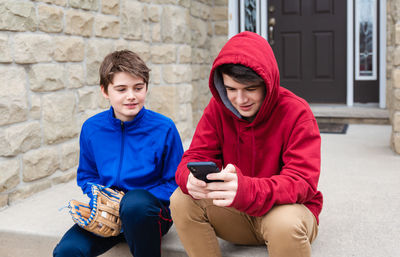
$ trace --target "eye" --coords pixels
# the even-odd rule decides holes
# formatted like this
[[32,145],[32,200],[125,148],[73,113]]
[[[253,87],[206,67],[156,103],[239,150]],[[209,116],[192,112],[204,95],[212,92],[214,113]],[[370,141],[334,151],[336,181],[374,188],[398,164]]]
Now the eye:
[[125,90],[125,88],[119,87],[115,89],[117,90],[116,91],[120,92],[124,92]]
[[145,87],[141,86],[139,87],[135,87],[135,91],[139,92]]

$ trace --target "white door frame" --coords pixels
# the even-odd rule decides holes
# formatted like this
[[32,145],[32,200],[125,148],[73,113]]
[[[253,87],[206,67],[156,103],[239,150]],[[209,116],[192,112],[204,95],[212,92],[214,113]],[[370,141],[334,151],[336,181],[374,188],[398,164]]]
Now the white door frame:
[[[386,14],[386,0],[380,0],[379,3],[379,20],[379,44],[380,46],[379,53],[379,108],[386,108]],[[353,16],[354,8],[354,0],[352,1],[347,1],[347,22],[347,34],[347,89],[347,94],[346,105],[350,107],[354,105],[354,74],[353,76],[354,68],[354,63],[353,58],[354,54],[354,50],[353,46],[354,42],[354,14]],[[239,33],[239,22],[238,4],[244,5],[244,0],[229,0],[228,4],[229,18],[229,30],[228,34],[229,38],[238,33]],[[260,25],[261,29],[261,36],[267,39],[267,29],[268,11],[267,13],[268,0],[259,0],[258,5],[262,10],[259,12],[261,19]]]

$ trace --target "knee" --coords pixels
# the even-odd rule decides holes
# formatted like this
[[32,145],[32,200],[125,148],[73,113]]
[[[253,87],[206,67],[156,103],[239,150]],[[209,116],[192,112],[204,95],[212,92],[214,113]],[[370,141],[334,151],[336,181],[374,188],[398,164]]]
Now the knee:
[[62,242],[57,245],[53,251],[53,256],[58,257],[69,257],[73,256],[75,257],[86,256],[90,256],[84,252],[84,250],[79,248],[75,243],[71,242]]
[[122,199],[120,205],[120,216],[123,222],[128,219],[132,222],[140,222],[144,221],[148,217],[152,217],[150,216],[158,215],[159,209],[156,204],[158,200],[152,194],[145,190],[133,190],[126,193]]
[[181,220],[182,217],[186,214],[188,209],[190,209],[189,205],[190,205],[191,200],[192,202],[193,200],[190,196],[183,193],[179,187],[178,187],[171,196],[170,199],[170,203],[171,215],[174,221],[177,220]]

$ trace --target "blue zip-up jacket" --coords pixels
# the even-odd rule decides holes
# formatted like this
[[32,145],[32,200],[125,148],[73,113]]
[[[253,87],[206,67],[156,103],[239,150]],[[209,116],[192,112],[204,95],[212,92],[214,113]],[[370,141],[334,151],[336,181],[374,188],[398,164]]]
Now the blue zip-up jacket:
[[145,189],[161,200],[168,201],[170,196],[177,187],[175,180],[175,172],[183,153],[182,143],[178,132],[172,120],[156,112],[143,108],[132,121],[124,122],[115,118],[112,107],[108,110],[100,113],[90,118],[83,124],[80,136],[80,156],[77,177],[77,182],[85,194],[92,198],[90,183],[95,183],[121,190],[125,192],[135,189]]

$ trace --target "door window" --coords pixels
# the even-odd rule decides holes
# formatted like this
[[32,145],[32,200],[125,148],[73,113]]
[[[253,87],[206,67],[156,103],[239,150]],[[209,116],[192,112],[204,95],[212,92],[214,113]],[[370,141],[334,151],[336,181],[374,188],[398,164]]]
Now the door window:
[[355,11],[355,74],[356,80],[377,80],[377,0],[356,0]]

